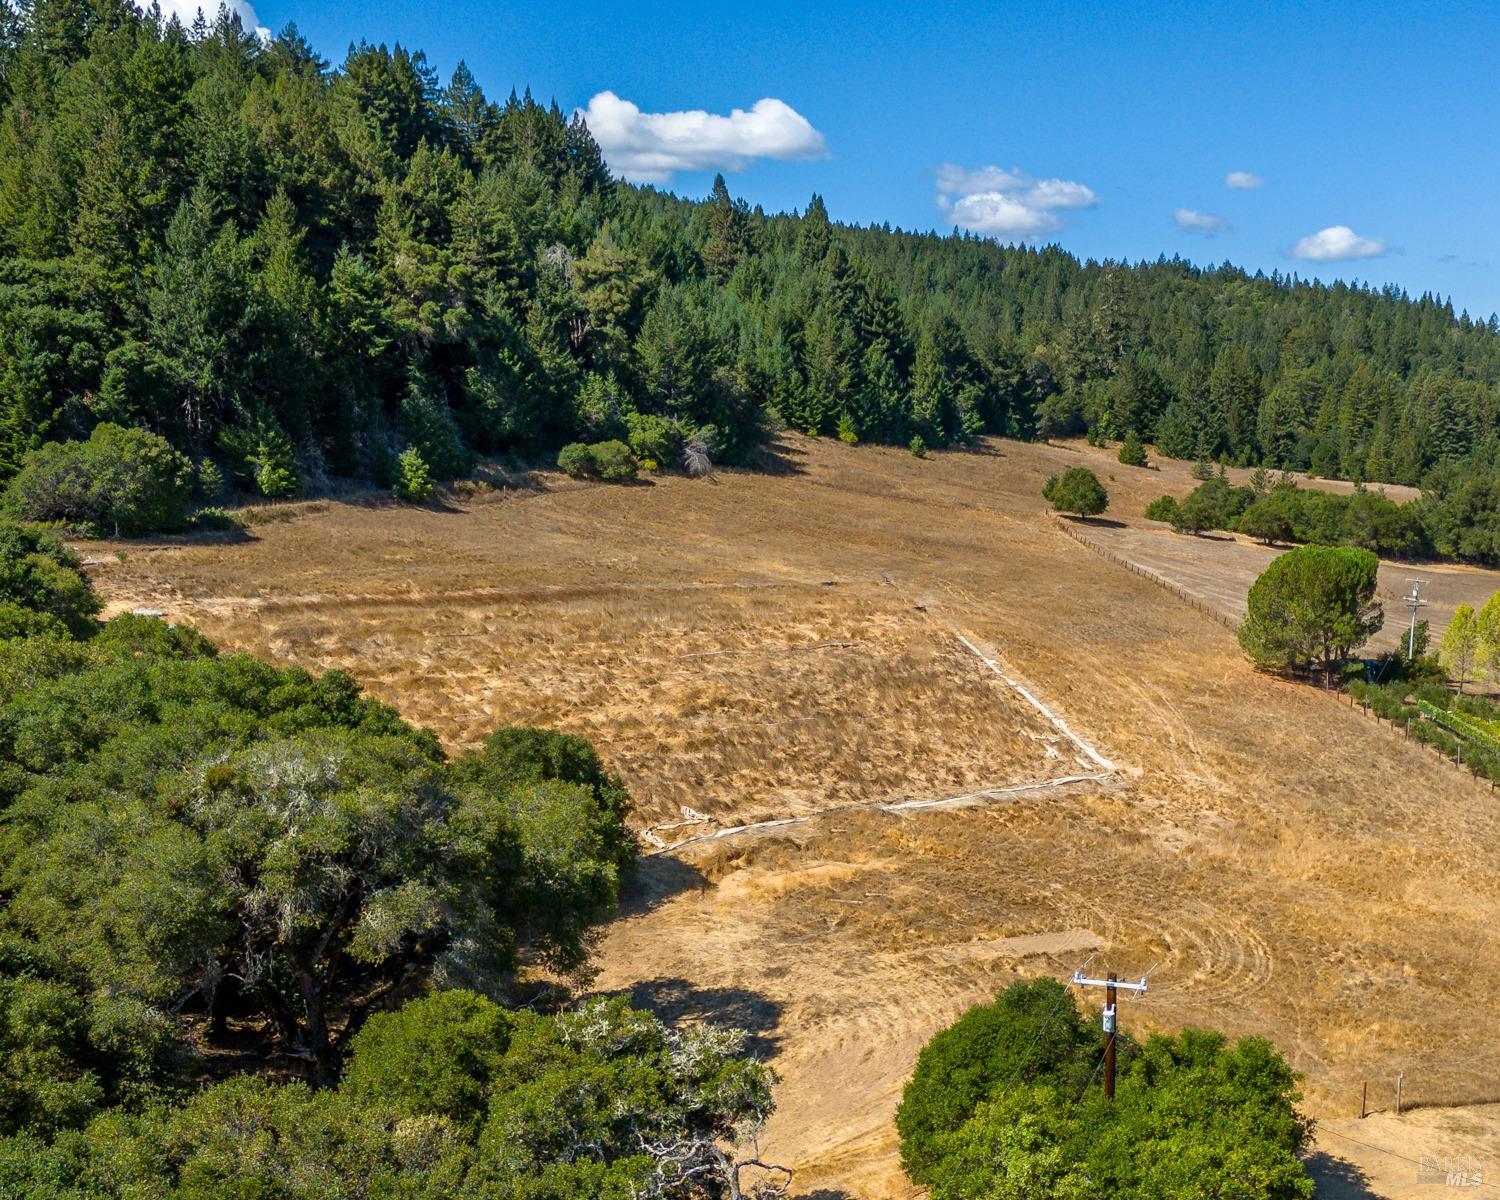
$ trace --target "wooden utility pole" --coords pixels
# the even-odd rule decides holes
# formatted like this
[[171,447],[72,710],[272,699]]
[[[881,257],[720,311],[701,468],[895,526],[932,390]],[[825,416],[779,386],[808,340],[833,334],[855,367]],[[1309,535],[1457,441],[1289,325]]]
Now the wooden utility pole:
[[1110,972],[1107,979],[1106,1000],[1104,1011],[1104,1028],[1106,1037],[1104,1086],[1106,1098],[1112,1101],[1115,1093],[1116,1057],[1116,990],[1117,977],[1114,972]]
[[1102,1025],[1105,1036],[1104,1063],[1104,1087],[1106,1098],[1113,1100],[1115,1092],[1117,1011],[1116,1006],[1118,990],[1125,990],[1140,995],[1148,991],[1147,979],[1143,976],[1137,983],[1121,983],[1115,972],[1110,972],[1105,980],[1085,978],[1081,971],[1075,973],[1072,979],[1074,985],[1086,987],[1104,987],[1106,991],[1105,1002],[1102,1012]]

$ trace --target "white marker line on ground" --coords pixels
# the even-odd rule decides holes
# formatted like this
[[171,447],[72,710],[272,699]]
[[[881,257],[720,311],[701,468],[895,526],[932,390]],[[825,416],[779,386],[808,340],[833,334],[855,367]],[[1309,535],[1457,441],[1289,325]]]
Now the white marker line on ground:
[[892,813],[964,806],[1020,793],[1032,792],[1076,784],[1107,781],[1114,777],[1113,770],[1102,774],[1064,776],[1037,782],[975,791],[954,796],[893,802],[878,801],[837,806],[798,816],[730,827],[691,837],[669,844],[662,842],[653,831],[666,826],[654,826],[642,832],[642,837],[658,847],[648,852],[648,858],[668,853],[690,845],[753,833],[806,824],[824,817],[850,814],[861,811],[882,811]]
[[1082,752],[1106,772],[1112,773],[1118,770],[1116,765],[1101,755],[1089,744],[1073,732],[1064,720],[1053,712],[1022,684],[1005,673],[992,658],[986,655],[964,634],[955,631],[955,636],[994,673],[1018,693],[1041,713]]

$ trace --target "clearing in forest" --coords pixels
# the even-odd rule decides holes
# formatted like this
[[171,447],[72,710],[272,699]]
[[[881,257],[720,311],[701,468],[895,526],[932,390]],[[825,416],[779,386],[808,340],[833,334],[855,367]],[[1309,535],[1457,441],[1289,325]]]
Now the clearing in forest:
[[[784,1078],[763,1148],[799,1168],[799,1186],[862,1197],[905,1196],[890,1116],[918,1049],[942,1023],[1018,976],[1066,972],[1096,952],[1092,969],[1137,973],[1158,962],[1150,995],[1123,1015],[1128,1032],[1197,1024],[1269,1036],[1305,1074],[1310,1112],[1331,1119],[1356,1113],[1363,1079],[1386,1087],[1403,1070],[1408,1101],[1448,1104],[1484,1099],[1500,1065],[1485,1037],[1488,979],[1500,970],[1500,809],[1486,788],[1317,691],[1252,672],[1226,628],[1062,534],[1038,495],[1047,475],[1080,461],[1100,471],[1114,503],[1090,537],[1116,536],[1156,493],[1188,490],[1187,468],[1125,469],[1089,449],[988,442],[980,451],[929,456],[784,436],[764,470],[614,488],[545,479],[545,488],[461,499],[428,509],[334,503],[295,505],[239,543],[86,547],[112,607],[148,606],[194,622],[224,644],[311,667],[340,666],[455,745],[506,722],[542,722],[588,734],[632,784],[645,826],[681,820],[684,805],[721,826],[831,808],[839,811],[766,837],[711,840],[648,859],[624,915],[605,932],[595,987],[623,991],[677,1020],[723,1019],[747,1026]],[[886,801],[942,796],[1080,773],[1076,748],[955,638],[961,631],[1121,770],[1113,777],[958,808],[890,810]],[[1329,1164],[1358,1156],[1329,1137]]]

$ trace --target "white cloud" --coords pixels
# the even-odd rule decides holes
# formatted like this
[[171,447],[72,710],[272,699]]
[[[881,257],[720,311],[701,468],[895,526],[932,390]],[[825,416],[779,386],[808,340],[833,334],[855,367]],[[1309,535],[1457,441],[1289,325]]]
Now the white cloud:
[[1249,172],[1236,170],[1228,173],[1224,179],[1225,186],[1236,189],[1246,190],[1259,188],[1265,185],[1265,179],[1255,174]]
[[1289,255],[1293,258],[1314,261],[1338,261],[1381,256],[1387,252],[1385,239],[1361,237],[1347,226],[1338,225],[1329,227],[1301,239],[1291,248]]
[[938,205],[960,228],[994,237],[1031,238],[1062,228],[1059,210],[1089,208],[1098,203],[1098,196],[1085,184],[1059,179],[1038,179],[1014,168],[1008,171],[992,165],[973,170],[945,163],[937,169]]
[[[186,29],[191,29],[201,9],[206,22],[211,26],[216,19],[220,0],[157,0],[164,19],[168,21],[175,15]],[[246,0],[224,0],[230,13],[239,16],[243,28],[258,35],[264,42],[271,38],[270,30],[261,25],[251,4]],[[151,0],[137,0],[137,4],[143,11],[149,9]]]
[[667,183],[677,170],[742,169],[754,158],[803,161],[826,155],[825,138],[799,113],[779,99],[763,97],[748,110],[735,109],[726,117],[701,110],[644,114],[639,107],[608,90],[595,95],[581,113],[612,170],[634,182]]
[[1174,212],[1174,221],[1179,228],[1186,231],[1210,236],[1228,230],[1228,225],[1225,219],[1216,215],[1178,207]]

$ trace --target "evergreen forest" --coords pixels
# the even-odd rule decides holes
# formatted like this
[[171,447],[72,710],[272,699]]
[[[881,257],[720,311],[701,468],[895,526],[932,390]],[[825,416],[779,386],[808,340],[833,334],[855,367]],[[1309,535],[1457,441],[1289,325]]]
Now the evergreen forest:
[[[0,24],[0,484],[14,479],[51,443],[83,443],[99,428],[149,431],[177,449],[171,485],[209,506],[228,494],[290,496],[349,479],[390,487],[412,472],[439,482],[465,475],[482,455],[548,462],[565,443],[621,441],[647,469],[676,469],[689,459],[744,463],[769,428],[939,449],[990,434],[1143,439],[1164,455],[1428,487],[1452,523],[1494,522],[1500,503],[1500,322],[1456,312],[1443,298],[1172,261],[1084,263],[1057,247],[1004,246],[983,238],[835,224],[816,194],[801,213],[769,214],[735,199],[720,176],[703,202],[615,180],[582,120],[527,93],[491,100],[462,63],[445,79],[416,50],[357,44],[334,66],[291,28],[264,42],[226,12],[188,28],[120,0],[4,0]],[[21,517],[65,517],[88,456],[47,459],[13,507]]]

